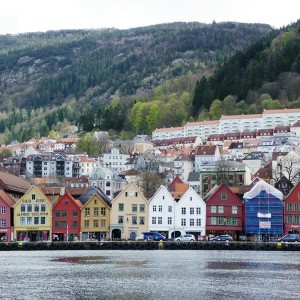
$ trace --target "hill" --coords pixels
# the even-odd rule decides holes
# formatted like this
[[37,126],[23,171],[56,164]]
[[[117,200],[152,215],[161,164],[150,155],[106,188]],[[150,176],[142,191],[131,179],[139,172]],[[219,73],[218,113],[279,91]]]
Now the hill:
[[[261,24],[219,23],[208,24],[194,23],[173,23],[126,30],[109,29],[97,30],[67,30],[0,36],[0,143],[8,142],[13,139],[23,140],[48,134],[50,130],[59,130],[71,124],[79,123],[82,128],[90,130],[96,127],[102,129],[112,128],[117,131],[124,129],[140,131],[129,119],[130,111],[139,98],[147,99],[153,96],[153,89],[177,78],[189,78],[179,81],[188,83],[179,87],[190,93],[194,82],[204,74],[209,74],[214,67],[223,62],[252,41],[264,36],[272,30],[270,26]],[[88,127],[84,120],[90,120]]]

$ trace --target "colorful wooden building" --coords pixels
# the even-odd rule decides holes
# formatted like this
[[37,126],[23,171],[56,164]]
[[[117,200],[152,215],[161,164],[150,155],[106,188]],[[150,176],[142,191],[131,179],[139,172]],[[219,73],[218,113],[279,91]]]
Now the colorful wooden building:
[[81,212],[82,204],[79,200],[75,200],[69,193],[65,193],[64,195],[60,197],[53,207],[52,212],[52,241],[79,241],[80,237],[81,225]]
[[144,196],[135,183],[131,182],[120,193],[112,202],[111,217],[111,224],[110,229],[112,240],[127,239],[134,240],[144,232],[148,232],[148,202]]
[[19,199],[13,207],[14,211],[14,238],[18,241],[30,241],[34,242],[39,241],[51,241],[52,231],[52,225],[51,221],[52,213],[52,203],[39,188],[35,186],[31,186],[27,192]]
[[0,190],[0,241],[13,241],[13,233],[14,229],[13,225],[13,212],[12,208],[15,203],[16,203],[14,199],[10,195],[6,194],[3,190]]
[[210,237],[215,236],[222,234],[228,234],[232,236],[233,240],[238,240],[240,235],[242,235],[243,225],[243,203],[231,190],[227,185],[223,184],[222,185],[214,187],[210,192],[204,199],[206,203],[206,235]]
[[292,190],[289,194],[285,199],[284,204],[284,234],[291,232],[295,233],[299,233],[300,231],[300,181]]
[[84,241],[89,240],[105,240],[110,238],[109,230],[110,226],[110,219],[111,203],[109,199],[100,189],[95,187],[91,187],[86,193],[82,195],[79,199],[82,204],[81,213],[81,236],[80,240]]

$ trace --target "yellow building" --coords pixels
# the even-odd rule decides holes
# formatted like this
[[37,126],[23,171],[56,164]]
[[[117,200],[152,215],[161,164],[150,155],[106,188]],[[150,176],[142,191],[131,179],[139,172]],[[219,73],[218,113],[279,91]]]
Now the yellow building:
[[14,215],[14,238],[18,241],[30,241],[34,242],[39,241],[51,241],[52,232],[51,231],[52,226],[51,222],[52,210],[52,203],[39,188],[35,186],[31,186],[27,192],[19,199],[13,207]]
[[102,240],[109,239],[110,213],[111,207],[111,203],[109,199],[99,188],[91,187],[86,193],[82,195],[79,199],[83,205],[81,209],[81,234],[80,240],[84,241],[89,240]]
[[112,201],[111,216],[111,220],[110,233],[113,240],[125,239],[127,240],[129,239],[134,240],[144,232],[148,232],[148,202],[135,183],[132,182],[127,185],[117,197]]

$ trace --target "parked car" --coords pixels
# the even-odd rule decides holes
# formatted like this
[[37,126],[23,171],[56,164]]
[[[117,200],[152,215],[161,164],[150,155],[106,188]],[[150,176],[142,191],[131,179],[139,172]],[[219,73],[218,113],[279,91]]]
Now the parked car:
[[216,236],[214,237],[209,239],[209,241],[231,241],[233,240],[231,236],[229,235],[218,235],[220,236]]
[[154,241],[159,241],[167,239],[161,234],[157,232],[143,232],[141,236],[136,238],[138,239],[137,240]]
[[282,237],[277,240],[279,242],[300,242],[300,235],[298,234],[288,234]]
[[174,239],[174,241],[179,241],[177,242],[182,241],[186,241],[188,242],[195,241],[195,236],[191,234],[187,234],[185,235],[181,235],[181,236]]

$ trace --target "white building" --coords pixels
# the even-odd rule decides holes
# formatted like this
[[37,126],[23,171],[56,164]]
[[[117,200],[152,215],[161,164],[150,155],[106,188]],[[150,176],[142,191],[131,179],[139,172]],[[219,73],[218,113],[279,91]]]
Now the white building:
[[127,170],[126,165],[127,160],[131,157],[129,156],[131,155],[123,153],[119,148],[115,147],[113,147],[110,151],[109,153],[104,153],[103,156],[103,166],[111,169],[119,174],[126,170]]

